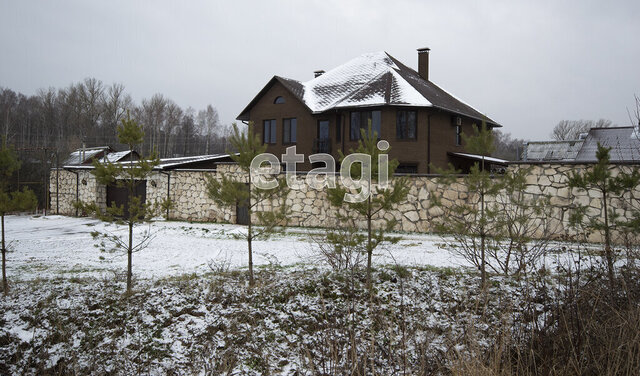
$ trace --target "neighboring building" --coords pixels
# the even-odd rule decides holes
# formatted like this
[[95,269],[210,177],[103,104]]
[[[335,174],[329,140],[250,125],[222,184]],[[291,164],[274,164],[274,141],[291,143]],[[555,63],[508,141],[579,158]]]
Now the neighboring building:
[[522,157],[522,161],[552,161],[556,162],[569,161],[574,161],[578,154],[583,144],[584,140],[566,140],[562,141],[543,141],[525,142]]
[[614,163],[640,163],[640,134],[637,127],[592,128],[581,140],[563,141],[552,141],[530,142],[526,143],[522,156],[522,162],[563,162],[592,163],[597,161],[596,154],[598,144],[611,148],[610,155],[610,161]]
[[[307,156],[314,153],[330,153],[337,159],[339,151],[346,154],[357,146],[361,128],[367,128],[369,121],[376,132],[391,145],[390,157],[399,160],[398,173],[432,173],[430,165],[445,168],[449,162],[456,164],[462,159],[468,159],[461,133],[471,134],[473,125],[479,125],[484,120],[490,128],[501,127],[497,123],[429,81],[429,48],[418,49],[418,72],[406,66],[385,52],[365,54],[327,72],[315,71],[315,78],[305,82],[274,76],[238,116],[238,120],[252,123],[256,132],[268,146],[267,151],[280,157],[288,146],[296,145],[298,153]],[[305,163],[299,167],[302,171],[311,168],[306,158]]]
[[102,146],[98,147],[81,148],[71,153],[63,163],[62,166],[83,166],[92,165],[93,161],[97,159],[103,162],[107,161],[112,162],[116,162],[130,159],[131,153],[133,153],[133,159],[135,160],[139,159],[138,153],[134,151],[129,151],[115,152],[110,146]]
[[[52,169],[50,176],[50,185],[51,209],[56,213],[72,214],[79,215],[79,210],[73,203],[80,201],[95,202],[101,205],[112,202],[127,207],[128,195],[126,188],[120,187],[116,184],[105,186],[99,185],[92,173],[94,168],[93,161],[98,160],[103,163],[128,163],[133,153],[133,160],[139,160],[139,153],[128,151],[116,152],[107,146],[101,147],[79,149],[71,154],[65,161],[62,167]],[[153,168],[154,172],[150,178],[150,186],[147,185],[147,180],[140,180],[135,193],[145,202],[149,191],[152,197],[171,199],[175,196],[186,196],[181,199],[186,202],[193,199],[195,194],[200,195],[206,185],[205,179],[200,176],[214,171],[220,163],[228,164],[234,161],[229,154],[215,154],[173,158],[159,159],[159,163]],[[195,174],[200,177],[196,179],[180,180],[186,174]],[[176,176],[177,181],[171,177]],[[194,188],[199,193],[194,193]]]

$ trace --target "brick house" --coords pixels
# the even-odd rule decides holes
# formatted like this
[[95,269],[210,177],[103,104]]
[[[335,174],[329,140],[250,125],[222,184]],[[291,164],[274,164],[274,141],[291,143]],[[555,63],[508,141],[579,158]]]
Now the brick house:
[[[280,157],[288,146],[296,145],[298,153],[309,155],[313,153],[330,153],[337,159],[339,150],[346,154],[356,147],[361,127],[366,129],[370,120],[374,130],[391,145],[390,157],[399,160],[398,173],[432,173],[431,165],[444,168],[450,163],[463,168],[471,163],[475,157],[466,153],[461,133],[471,134],[473,125],[479,125],[483,119],[492,128],[501,126],[497,123],[445,91],[429,80],[429,48],[418,49],[418,71],[413,70],[385,52],[368,53],[355,58],[329,71],[316,71],[313,79],[303,82],[277,76],[273,77],[238,116],[237,120],[250,123],[268,146],[267,151]],[[299,169],[308,171],[311,167],[306,159]]]

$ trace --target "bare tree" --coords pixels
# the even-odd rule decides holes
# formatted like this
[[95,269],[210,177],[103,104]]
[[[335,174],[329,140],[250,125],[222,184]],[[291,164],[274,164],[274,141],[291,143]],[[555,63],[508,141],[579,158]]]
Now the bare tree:
[[596,121],[590,120],[561,120],[554,128],[551,135],[553,139],[558,141],[569,140],[574,140],[578,139],[581,133],[587,133],[592,128],[605,128],[613,126],[612,121],[605,119],[600,119]]
[[493,157],[500,158],[513,161],[520,159],[520,154],[525,140],[516,138],[512,138],[511,133],[504,133],[500,130],[493,130],[495,151],[492,154]]
[[116,83],[106,86],[99,80],[92,77],[59,89],[54,88],[42,89],[32,96],[26,96],[8,89],[0,88],[0,135],[19,148],[55,148],[63,156],[68,152],[84,145],[88,147],[106,145],[122,148],[126,147],[117,142],[116,129],[127,111],[146,130],[142,153],[155,150],[160,157],[222,152],[227,148],[226,140],[229,136],[230,128],[221,124],[217,110],[211,105],[200,111],[189,108],[186,111],[164,95],[158,93],[136,105],[122,83]]
[[133,102],[130,96],[124,92],[124,85],[119,83],[115,83],[107,88],[104,103],[104,110],[102,128],[103,132],[102,133],[103,139],[107,140],[108,144],[116,141],[116,128],[124,118],[126,113],[132,107]]
[[628,108],[627,110],[631,124],[640,128],[640,98],[639,96],[634,94],[635,104],[635,108],[631,110],[631,112]]
[[178,131],[183,113],[182,109],[174,102],[172,100],[168,100],[165,112],[164,143],[163,157],[169,157],[174,156],[175,152],[175,142],[176,134]]
[[2,137],[7,141],[11,140],[10,133],[12,130],[13,111],[17,104],[18,100],[16,93],[9,89],[3,89],[0,93],[0,109],[2,116],[1,123],[2,121]]
[[162,94],[157,93],[153,95],[151,100],[143,99],[142,104],[142,120],[146,144],[149,151],[158,149],[158,139],[165,120],[165,109],[167,105],[167,101]]
[[205,154],[210,154],[210,142],[212,141],[212,137],[219,127],[219,116],[217,110],[209,104],[206,109],[198,112],[198,125],[200,129],[201,134],[205,137]]

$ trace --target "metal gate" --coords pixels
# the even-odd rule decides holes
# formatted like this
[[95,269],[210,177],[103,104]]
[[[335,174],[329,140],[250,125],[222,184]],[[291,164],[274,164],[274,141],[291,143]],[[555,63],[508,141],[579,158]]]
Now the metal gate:
[[[238,202],[236,205],[236,223],[239,224],[244,225],[248,225],[249,221],[248,200],[246,200],[242,202]],[[245,188],[248,192],[250,186],[246,183]]]
[[[123,216],[127,218],[129,214],[128,189],[125,187],[121,187],[116,184],[107,186],[106,190],[107,202],[108,206],[124,206]],[[142,180],[140,181],[136,181],[135,194],[136,197],[141,197],[142,203],[146,203],[146,180]]]

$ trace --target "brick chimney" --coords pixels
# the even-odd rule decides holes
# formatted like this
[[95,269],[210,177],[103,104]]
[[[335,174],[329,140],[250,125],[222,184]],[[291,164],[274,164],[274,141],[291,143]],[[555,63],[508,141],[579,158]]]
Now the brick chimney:
[[417,49],[418,53],[418,72],[421,77],[426,80],[429,80],[429,54],[430,48],[423,48]]

